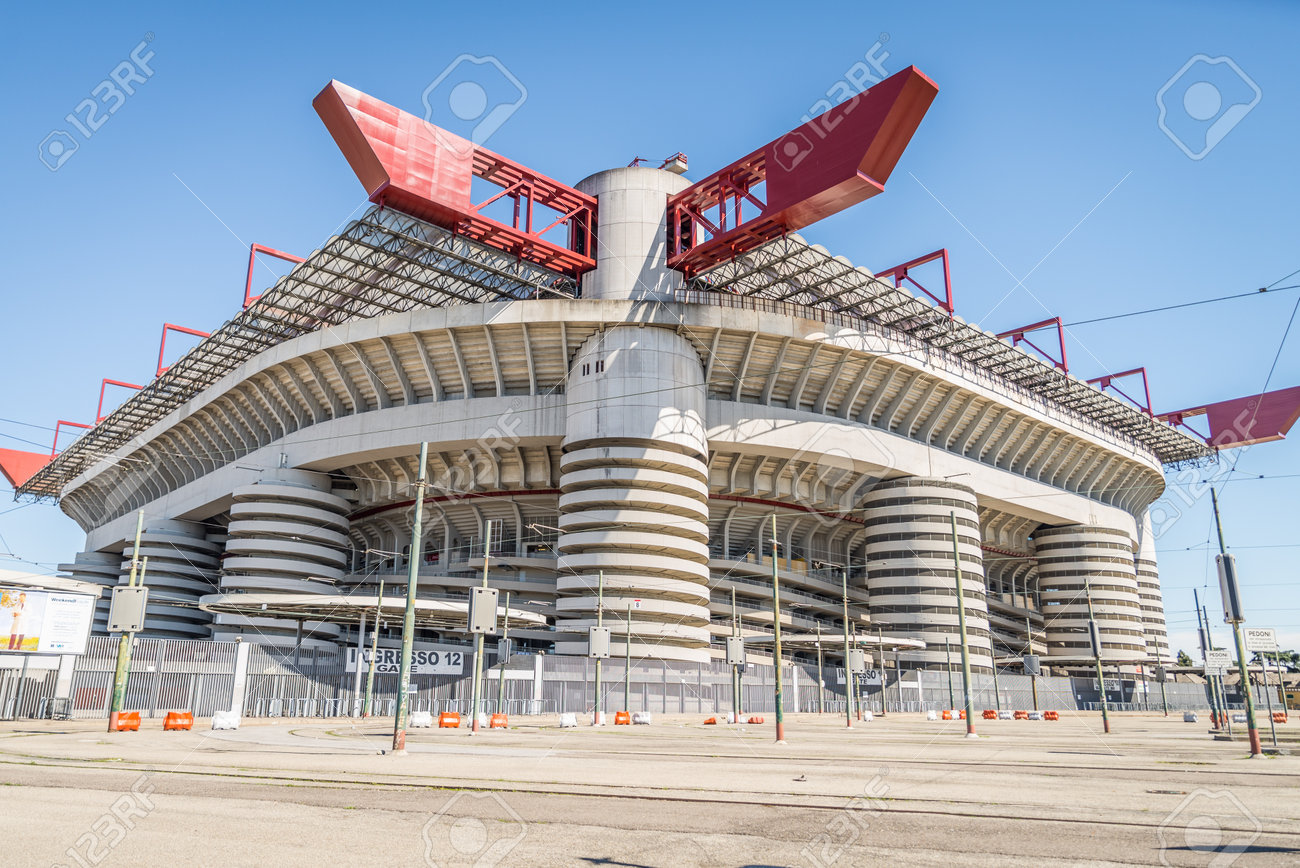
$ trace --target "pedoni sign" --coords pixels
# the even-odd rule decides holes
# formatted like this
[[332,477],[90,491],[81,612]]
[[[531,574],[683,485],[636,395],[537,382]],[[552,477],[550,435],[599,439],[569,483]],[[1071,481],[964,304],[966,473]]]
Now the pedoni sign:
[[1225,674],[1231,667],[1231,657],[1229,652],[1225,649],[1213,649],[1206,652],[1205,659],[1205,668],[1207,673],[1220,674]]
[[1242,632],[1245,649],[1252,652],[1276,652],[1278,649],[1275,630],[1271,628],[1243,628]]
[[[435,650],[413,650],[411,675],[462,675],[465,668],[465,653],[461,651]],[[380,648],[373,652],[367,648],[362,654],[363,670],[368,669],[372,656],[375,661],[375,672],[381,674],[398,674],[400,670],[400,649],[392,648]],[[357,671],[358,649],[349,646],[347,656],[347,672]]]

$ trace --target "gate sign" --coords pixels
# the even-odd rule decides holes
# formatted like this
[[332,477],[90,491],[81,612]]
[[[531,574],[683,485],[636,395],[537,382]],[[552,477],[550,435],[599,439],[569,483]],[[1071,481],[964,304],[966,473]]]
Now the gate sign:
[[53,654],[81,654],[85,652],[97,597],[87,594],[0,587],[0,653]]
[[[411,675],[460,675],[465,671],[465,653],[461,651],[431,650],[413,650]],[[365,649],[362,654],[362,669],[367,672],[371,659],[375,659],[375,670],[377,674],[400,674],[400,648],[379,648],[373,652],[369,649]],[[357,669],[357,650],[354,646],[348,648],[346,671],[354,673]]]
[[1226,673],[1231,668],[1231,657],[1229,653],[1226,649],[1211,649],[1206,652],[1206,663],[1205,668],[1207,673],[1220,674]]
[[1242,628],[1245,650],[1253,652],[1274,652],[1278,650],[1275,630],[1271,628]]
[[[857,673],[854,673],[858,679],[860,684],[864,686],[883,685],[883,671],[879,669],[867,669]],[[843,666],[836,669],[836,683],[843,684],[845,679]]]

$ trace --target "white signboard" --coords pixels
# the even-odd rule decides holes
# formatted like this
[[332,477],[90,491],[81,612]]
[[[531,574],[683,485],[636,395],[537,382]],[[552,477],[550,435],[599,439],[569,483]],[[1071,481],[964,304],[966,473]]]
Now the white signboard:
[[1245,650],[1253,652],[1277,652],[1276,631],[1271,628],[1252,628],[1247,627],[1242,628]]
[[1226,673],[1231,667],[1231,657],[1229,653],[1226,649],[1211,649],[1206,652],[1206,669],[1207,673],[1220,674]]
[[[868,669],[858,674],[859,684],[866,686],[883,685],[882,670],[876,669]],[[840,667],[836,669],[836,683],[844,684],[844,669]]]
[[[460,675],[465,671],[466,654],[461,651],[431,650],[413,650],[411,675]],[[375,659],[375,670],[377,674],[399,674],[401,649],[393,648],[379,648],[374,653],[369,649],[365,649],[362,655],[363,663],[363,672],[368,670],[373,655]],[[346,671],[356,672],[358,655],[356,647],[348,647]]]
[[81,654],[85,652],[97,598],[91,595],[54,591],[31,590],[18,588],[0,588],[0,653],[57,654]]

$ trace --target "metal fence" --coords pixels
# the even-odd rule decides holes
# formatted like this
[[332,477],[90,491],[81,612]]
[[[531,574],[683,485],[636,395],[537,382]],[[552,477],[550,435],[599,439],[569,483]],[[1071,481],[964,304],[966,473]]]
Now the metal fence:
[[[324,717],[359,715],[365,678],[347,670],[342,650],[197,640],[136,639],[126,693],[126,708],[157,718],[172,710],[188,710],[201,717],[230,708],[250,717]],[[118,643],[117,637],[92,636],[86,653],[76,658],[32,658],[24,679],[13,657],[0,661],[0,710],[4,717],[49,717],[102,718],[108,715]],[[733,707],[731,670],[725,664],[634,660],[629,668],[619,659],[603,661],[600,691],[602,709],[678,714],[727,712]],[[517,655],[502,667],[490,656],[485,665],[481,711],[516,715],[593,711],[596,697],[595,661],[582,657]],[[1000,672],[997,679],[985,674],[972,675],[972,697],[975,708],[1066,710],[1093,708],[1100,700],[1096,680]],[[886,671],[883,679],[860,685],[863,710],[926,711],[963,705],[960,674],[933,671]],[[820,687],[816,666],[797,664],[783,667],[783,707],[788,712],[843,712],[846,701],[842,668],[824,667]],[[1203,684],[1166,683],[1163,701],[1158,684],[1107,681],[1107,701],[1118,710],[1205,710],[1209,704]],[[470,712],[471,674],[467,671],[457,675],[414,675],[409,697],[411,710]],[[742,712],[774,711],[774,675],[772,666],[750,665],[743,672],[740,703]],[[372,714],[392,715],[397,695],[397,675],[375,674]]]

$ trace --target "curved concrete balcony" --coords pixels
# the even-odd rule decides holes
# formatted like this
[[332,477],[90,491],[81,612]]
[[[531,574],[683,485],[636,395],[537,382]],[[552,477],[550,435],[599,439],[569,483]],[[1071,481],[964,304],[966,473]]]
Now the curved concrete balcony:
[[706,522],[709,516],[708,501],[695,497],[664,492],[615,486],[604,488],[596,488],[562,493],[558,502],[562,521],[564,515],[596,509],[615,509],[626,508],[654,510],[669,515],[674,515]]
[[564,513],[559,519],[558,526],[566,533],[574,533],[579,531],[627,526],[634,526],[637,531],[666,533],[679,537],[705,543],[709,541],[709,530],[706,522],[672,515],[657,510],[639,509],[605,509],[595,508]]
[[624,552],[597,552],[562,555],[557,563],[561,571],[595,574],[603,570],[608,576],[623,572],[658,575],[707,583],[709,579],[708,565],[678,558],[645,554],[631,554]]
[[649,555],[679,558],[706,565],[708,561],[708,546],[706,542],[681,538],[671,534],[649,532],[637,527],[633,529],[617,529],[582,532],[566,532],[561,539],[559,547],[562,559],[566,560],[575,555],[603,553],[607,552],[626,556],[629,551],[639,552],[634,557]]
[[566,474],[587,469],[602,469],[609,466],[632,466],[692,477],[702,483],[707,483],[708,477],[707,465],[696,457],[679,452],[651,447],[602,445],[578,449],[564,454],[561,459],[561,473]]
[[602,468],[593,468],[563,473],[560,482],[561,492],[566,493],[593,489],[628,488],[651,492],[660,492],[707,500],[708,491],[706,482],[674,472],[627,466],[607,466]]

